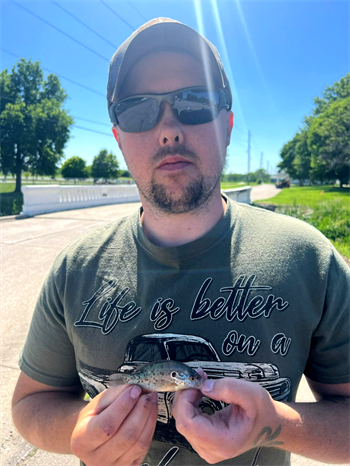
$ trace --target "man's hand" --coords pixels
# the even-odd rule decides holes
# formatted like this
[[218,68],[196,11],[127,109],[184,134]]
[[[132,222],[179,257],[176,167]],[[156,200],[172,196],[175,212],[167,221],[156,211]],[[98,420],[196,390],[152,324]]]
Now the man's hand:
[[[176,393],[173,408],[173,414],[175,418],[177,430],[186,438],[199,455],[209,463],[212,464],[235,457],[254,447],[261,446],[277,446],[283,444],[278,438],[282,428],[281,420],[276,411],[275,403],[266,390],[257,384],[238,380],[231,378],[224,378],[214,382],[210,380],[206,380],[201,391],[195,390],[186,390]],[[230,405],[210,416],[200,411],[199,406],[202,399],[202,393],[213,399],[224,401]]]
[[87,466],[99,464],[116,466],[135,465],[141,464],[149,449],[154,432],[157,418],[157,393],[143,394],[139,386],[124,386],[126,385],[108,389],[97,396],[80,412],[77,423],[71,438],[71,447],[72,453],[82,460]]

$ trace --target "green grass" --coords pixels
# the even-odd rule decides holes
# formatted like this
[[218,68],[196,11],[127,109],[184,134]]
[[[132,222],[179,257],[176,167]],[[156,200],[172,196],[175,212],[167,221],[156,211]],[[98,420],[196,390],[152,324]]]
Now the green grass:
[[292,216],[311,224],[323,233],[343,256],[350,258],[350,190],[326,186],[311,187],[293,187],[289,189],[284,189],[276,196],[267,200],[256,201],[256,204],[264,204],[264,203],[277,205],[277,212]]
[[293,187],[284,189],[276,196],[272,198],[254,201],[259,204],[267,203],[268,204],[274,204],[279,206],[290,205],[314,207],[320,203],[336,199],[342,199],[350,201],[350,190],[348,189],[329,186],[309,186],[305,187]]
[[18,215],[22,211],[23,203],[23,197],[22,193],[6,192],[0,192],[0,216]]

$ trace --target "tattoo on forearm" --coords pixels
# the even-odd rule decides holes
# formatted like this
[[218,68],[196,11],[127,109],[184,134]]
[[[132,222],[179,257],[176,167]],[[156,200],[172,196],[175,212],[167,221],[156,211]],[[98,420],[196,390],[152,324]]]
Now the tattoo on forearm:
[[273,433],[271,428],[267,426],[263,428],[257,437],[254,443],[254,446],[273,446],[282,445],[284,441],[280,441],[276,440],[280,433],[282,429],[282,424],[280,424],[278,428]]

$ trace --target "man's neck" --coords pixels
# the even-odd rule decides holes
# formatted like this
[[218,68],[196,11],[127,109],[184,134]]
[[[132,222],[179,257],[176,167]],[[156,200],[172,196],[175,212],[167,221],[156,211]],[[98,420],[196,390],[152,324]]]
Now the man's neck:
[[223,216],[227,206],[221,195],[214,195],[205,206],[197,211],[181,214],[164,214],[155,209],[146,202],[143,202],[143,210],[141,218],[142,227],[145,235],[153,244],[163,247],[177,246],[191,242],[203,236],[220,221]]

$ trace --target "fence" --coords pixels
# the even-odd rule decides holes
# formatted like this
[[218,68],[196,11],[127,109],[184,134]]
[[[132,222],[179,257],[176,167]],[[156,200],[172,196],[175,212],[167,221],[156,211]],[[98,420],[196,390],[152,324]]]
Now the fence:
[[[107,185],[93,186],[80,186],[38,185],[36,186],[23,186],[22,190],[24,198],[23,210],[20,214],[31,216],[46,213],[112,204],[132,202],[140,202],[140,197],[136,185],[124,186]],[[239,202],[250,203],[250,195],[251,187],[247,186],[241,188],[231,189],[223,191],[229,198]]]
[[229,198],[237,202],[245,203],[250,204],[251,202],[251,189],[253,189],[249,186],[245,186],[239,188],[223,190],[224,194]]
[[73,186],[44,185],[40,186],[23,186],[22,189],[24,199],[22,215],[26,215],[30,216],[45,213],[68,210],[111,204],[134,202],[140,201],[140,197],[136,185],[124,186],[105,185],[95,186]]

